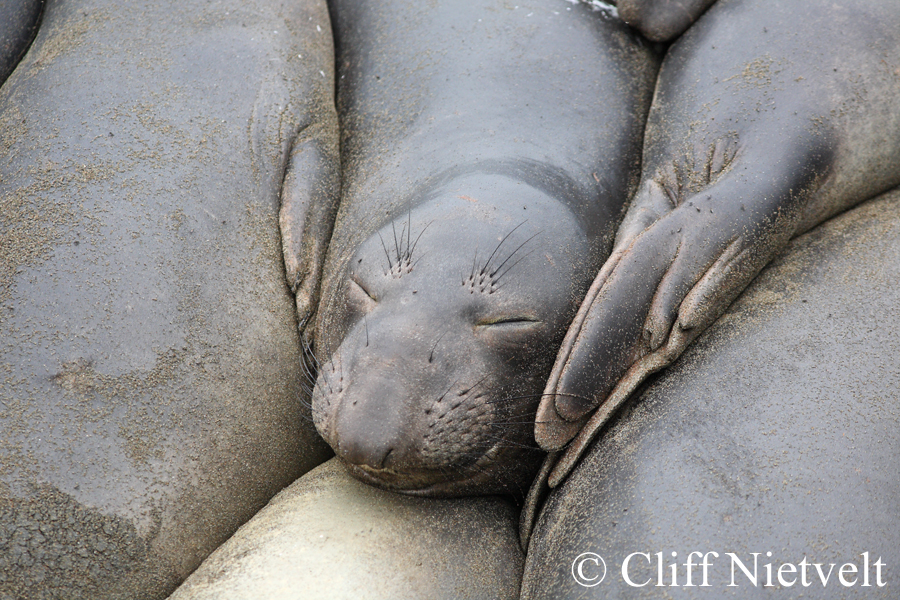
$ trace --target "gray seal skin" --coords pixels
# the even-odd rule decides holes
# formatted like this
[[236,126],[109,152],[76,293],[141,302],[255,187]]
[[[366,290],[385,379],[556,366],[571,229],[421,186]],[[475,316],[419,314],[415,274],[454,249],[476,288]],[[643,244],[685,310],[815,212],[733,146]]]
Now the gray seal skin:
[[123,3],[101,0],[49,1],[37,38],[0,93],[0,327],[0,598],[162,598],[286,484],[330,456],[312,425],[297,367],[301,352],[292,295],[285,282],[279,227],[280,193],[286,176],[285,221],[303,220],[304,191],[329,188],[323,157],[338,154],[333,96],[333,51],[327,7],[317,2]]
[[427,599],[432,600],[517,600],[525,556],[517,543],[516,508],[509,500],[495,496],[437,499],[405,496],[374,488],[351,477],[337,458],[312,470],[284,490],[210,556],[176,591],[169,600],[369,600]]
[[674,40],[692,25],[716,0],[619,0],[617,4],[618,15],[631,26],[636,28],[647,38],[656,42],[666,42]]
[[716,319],[756,274],[793,237],[845,209],[900,184],[900,3],[765,2],[746,0],[720,0],[670,48],[662,66],[646,130],[641,183],[618,232],[613,253],[597,277],[571,326],[549,379],[536,421],[536,439],[546,449],[560,449],[575,437],[549,478],[556,486],[617,405],[650,373],[669,365],[700,332]]
[[[521,599],[742,598],[896,598],[900,553],[900,379],[900,286],[900,193],[900,188],[864,204],[795,240],[669,370],[664,371],[624,407],[567,479],[549,495],[529,545]],[[609,569],[605,580],[589,590],[575,583],[570,570],[574,560],[582,551],[603,555]],[[711,552],[707,587],[702,587],[702,569],[693,567],[692,587],[685,587],[688,552]],[[735,587],[730,587],[731,551],[753,572],[753,552],[759,553],[757,587],[736,568]],[[807,566],[808,587],[803,586],[801,560],[821,564],[825,575],[836,564],[824,589],[814,566]],[[652,564],[640,555],[629,561],[629,577],[641,587],[629,587],[621,576],[622,562],[633,552],[650,553]],[[657,551],[663,554],[664,587],[657,587]],[[839,571],[848,562],[860,571],[844,570],[850,588],[839,583]],[[779,585],[777,568],[784,563],[794,564],[782,572],[787,585]],[[670,565],[677,562],[677,587],[670,586]],[[767,587],[765,565],[772,564],[773,587]],[[875,562],[884,562],[879,588]],[[589,578],[596,575],[590,562],[582,569]],[[868,551],[868,588],[863,572]]]
[[38,29],[44,5],[44,0],[0,0],[0,86],[6,80],[26,51]]
[[624,203],[634,189],[643,126],[659,61],[651,50],[618,19],[563,0],[519,2],[516,6],[493,0],[433,3],[364,2],[332,2],[338,66],[338,101],[342,132],[342,199],[323,274],[322,293],[313,334],[319,371],[312,400],[315,426],[356,476],[377,485],[416,494],[522,493],[539,457],[532,437],[534,408],[562,336],[595,272],[605,258]]

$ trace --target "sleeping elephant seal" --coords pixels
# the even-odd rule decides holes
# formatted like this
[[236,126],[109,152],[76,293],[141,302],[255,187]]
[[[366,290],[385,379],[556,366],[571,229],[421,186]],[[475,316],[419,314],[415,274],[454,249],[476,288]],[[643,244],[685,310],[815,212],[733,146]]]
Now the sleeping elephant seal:
[[37,32],[44,4],[44,0],[0,0],[0,86],[6,80],[26,51]]
[[[49,3],[36,41],[0,92],[0,319],[0,598],[161,598],[281,488],[329,455],[302,404],[302,380],[297,373],[300,349],[291,294],[284,280],[278,224],[279,194],[289,160],[294,179],[314,188],[304,171],[303,149],[337,147],[332,87],[332,47],[327,7],[316,2],[119,3],[105,0],[60,0]],[[287,187],[299,205],[303,186]]]
[[343,196],[328,252],[314,334],[319,371],[313,396],[313,415],[319,431],[356,476],[381,486],[416,494],[522,493],[539,457],[531,435],[537,399],[566,328],[597,269],[607,255],[612,234],[635,182],[642,129],[657,69],[657,58],[621,21],[564,0],[524,0],[515,6],[496,0],[421,3],[333,1],[338,69],[338,100],[342,129]]
[[[523,580],[522,600],[666,598],[896,598],[900,563],[900,378],[900,188],[864,204],[795,240],[669,370],[629,401],[567,479],[550,494],[531,540]],[[590,589],[577,584],[572,575],[574,559],[586,551],[602,555],[607,565],[607,578]],[[727,553],[732,553],[757,579],[756,586]],[[581,570],[587,579],[600,575],[589,561]],[[634,553],[625,568],[634,588],[622,578],[623,562]],[[688,561],[693,562],[691,586],[687,587]],[[705,587],[702,560],[709,562]]]
[[757,0],[720,0],[670,48],[661,69],[646,132],[641,184],[619,230],[612,255],[596,278],[568,333],[550,377],[536,422],[536,439],[546,449],[559,449],[577,436],[550,477],[551,486],[559,482],[618,403],[650,373],[670,364],[697,335],[719,316],[762,267],[796,235],[847,208],[900,184],[900,2],[764,2]]
[[500,496],[439,499],[409,497],[374,488],[351,477],[337,459],[332,459],[302,477],[284,490],[208,558],[168,600],[386,600],[409,599],[448,600],[517,600],[524,557],[517,542],[516,507]]

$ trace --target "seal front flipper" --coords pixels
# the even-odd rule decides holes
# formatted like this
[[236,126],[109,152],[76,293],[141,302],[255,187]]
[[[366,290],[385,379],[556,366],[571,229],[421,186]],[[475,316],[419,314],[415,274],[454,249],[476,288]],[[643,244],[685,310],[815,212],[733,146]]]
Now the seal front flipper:
[[659,42],[671,41],[687,30],[716,0],[619,0],[617,6],[618,14],[625,22],[639,30],[643,35],[652,41]]
[[[549,477],[551,486],[559,482],[612,412],[648,374],[671,363],[724,309],[789,239],[845,209],[900,183],[900,115],[894,110],[900,62],[896,33],[900,28],[899,5],[873,5],[855,1],[838,7],[823,2],[770,6],[736,0],[716,3],[669,51],[660,74],[646,129],[642,182],[617,236],[614,253],[597,277],[567,335],[547,385],[537,419],[535,437],[545,449],[559,449],[574,439]],[[739,47],[730,43],[738,23],[749,32]],[[839,40],[853,40],[838,53]]]
[[287,281],[296,298],[299,328],[303,332],[317,304],[321,273],[340,198],[340,159],[337,141],[339,137],[336,114],[330,113],[320,122],[307,126],[300,131],[294,141],[282,188],[279,220]]
[[[595,280],[567,334],[546,387],[536,423],[536,439],[545,449],[558,450],[583,429],[590,412],[603,402],[603,414],[609,415],[648,375],[672,363],[698,334],[720,315],[743,288],[789,239],[806,207],[804,190],[812,189],[831,158],[822,141],[798,137],[794,142],[803,152],[785,144],[778,155],[741,151],[739,141],[728,136],[706,144],[697,144],[681,158],[659,168],[656,174],[643,182],[621,226],[613,254]],[[748,164],[769,175],[762,186],[759,178],[733,166]]]

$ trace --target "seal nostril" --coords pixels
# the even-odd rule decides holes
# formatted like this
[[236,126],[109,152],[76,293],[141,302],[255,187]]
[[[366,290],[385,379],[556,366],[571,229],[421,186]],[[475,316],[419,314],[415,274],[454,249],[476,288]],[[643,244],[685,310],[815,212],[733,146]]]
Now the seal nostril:
[[337,452],[344,461],[352,465],[372,468],[373,469],[383,469],[387,468],[389,459],[394,452],[394,448],[382,446],[366,443],[370,440],[355,440],[351,441],[343,440],[339,440],[338,445]]
[[345,394],[335,414],[334,428],[330,442],[343,461],[351,465],[383,470],[387,464],[396,465],[399,456],[406,456],[407,452],[404,434],[406,420],[400,412],[391,409],[391,404],[399,393],[393,380],[378,377],[358,382],[349,394]]

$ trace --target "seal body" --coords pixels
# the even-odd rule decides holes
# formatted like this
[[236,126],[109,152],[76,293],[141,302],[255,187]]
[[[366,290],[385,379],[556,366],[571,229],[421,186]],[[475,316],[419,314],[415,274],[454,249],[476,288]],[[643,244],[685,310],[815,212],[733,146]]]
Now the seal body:
[[[900,190],[895,190],[833,219],[792,242],[717,321],[668,369],[625,405],[567,479],[550,493],[530,542],[522,590],[522,600],[585,598],[681,598],[714,597],[767,598],[779,587],[793,596],[891,598],[900,552],[900,466],[900,372],[897,358],[900,342]],[[609,569],[605,580],[590,591],[575,582],[568,567],[580,553],[589,551],[603,555]],[[731,552],[753,573],[754,553],[758,553],[756,586],[735,566],[734,587],[730,587],[732,562]],[[686,587],[689,552],[711,553],[706,588],[698,555],[692,555],[692,587]],[[622,563],[635,552],[627,567],[631,585],[622,578]],[[598,575],[590,563],[582,570],[589,578]],[[828,583],[824,586],[814,565],[819,564]],[[876,563],[880,558],[882,585],[878,585]],[[673,563],[678,587],[670,584]]]
[[302,597],[309,600],[427,598],[435,600],[517,600],[524,558],[516,539],[516,507],[507,499],[496,497],[437,499],[403,496],[368,486],[351,477],[336,458],[306,474],[283,491],[205,561],[170,598],[174,600],[230,600],[260,598],[271,600],[295,600],[302,589]]
[[315,425],[355,475],[371,482],[412,493],[443,494],[507,491],[520,492],[537,459],[531,433],[535,404],[563,333],[590,281],[606,254],[624,203],[634,188],[642,130],[657,68],[657,57],[619,20],[564,1],[520,3],[516,6],[488,0],[409,5],[403,2],[332,2],[338,67],[338,100],[342,131],[342,200],[328,252],[314,334],[319,372],[313,398]]
[[[900,184],[900,3],[760,2],[749,0],[719,0],[667,51],[646,129],[641,183],[619,230],[613,253],[593,284],[563,344],[547,386],[535,436],[546,449],[560,449],[578,434],[579,440],[567,448],[569,467],[612,409],[650,373],[670,364],[703,329],[716,319],[765,264],[782,249],[790,238],[852,206]],[[604,404],[589,428],[583,429],[593,410]]]
[[282,487],[329,456],[303,408],[302,381],[295,368],[301,355],[292,298],[285,282],[278,229],[280,195],[293,141],[335,119],[332,97],[332,49],[326,5],[313,2],[157,3],[62,0],[48,3],[37,39],[0,92],[0,240],[0,522],[0,597],[161,598]]
[[16,66],[36,34],[39,24],[44,5],[44,0],[3,0],[0,4],[0,86],[4,82]]

